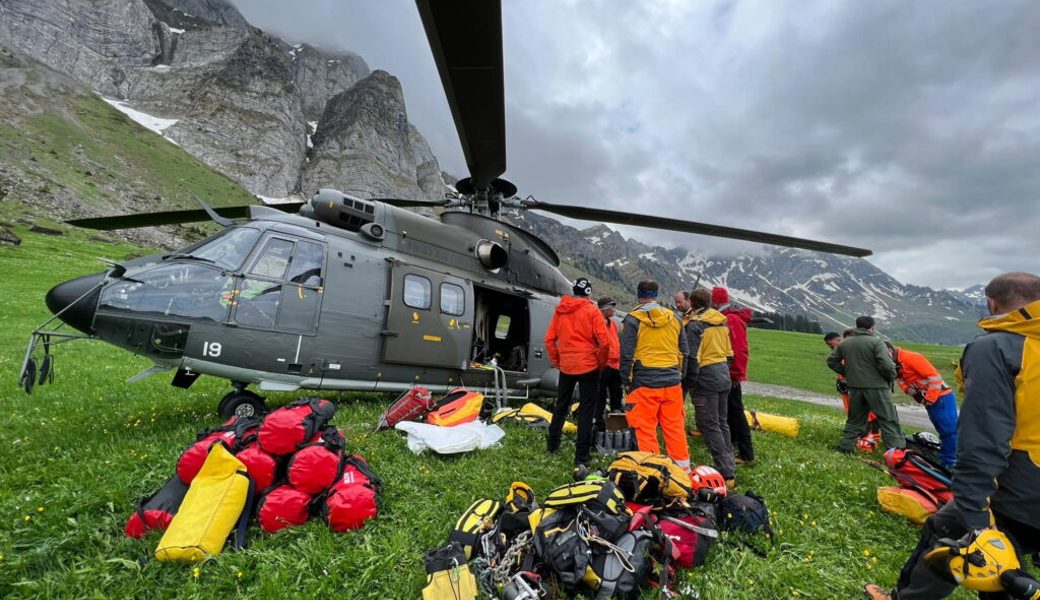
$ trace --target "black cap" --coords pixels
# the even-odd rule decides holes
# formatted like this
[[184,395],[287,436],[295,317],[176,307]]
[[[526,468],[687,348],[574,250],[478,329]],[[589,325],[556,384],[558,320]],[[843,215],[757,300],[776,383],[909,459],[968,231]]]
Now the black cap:
[[587,297],[592,295],[592,288],[588,279],[584,277],[579,277],[574,282],[572,290],[575,296],[582,296]]

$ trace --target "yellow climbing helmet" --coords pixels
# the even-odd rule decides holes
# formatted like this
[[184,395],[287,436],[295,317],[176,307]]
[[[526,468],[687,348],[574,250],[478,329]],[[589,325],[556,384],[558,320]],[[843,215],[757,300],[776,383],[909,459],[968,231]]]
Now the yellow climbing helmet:
[[1020,568],[1018,557],[1012,544],[1005,534],[995,529],[987,529],[982,531],[966,545],[961,542],[944,539],[939,541],[942,545],[926,554],[925,559],[928,565],[943,575],[972,590],[983,592],[994,592],[1005,591],[1000,579],[1002,573]]

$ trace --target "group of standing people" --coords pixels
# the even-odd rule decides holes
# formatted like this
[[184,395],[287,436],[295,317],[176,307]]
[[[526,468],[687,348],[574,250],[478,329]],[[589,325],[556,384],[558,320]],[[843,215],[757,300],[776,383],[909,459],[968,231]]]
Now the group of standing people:
[[690,395],[694,407],[697,433],[705,441],[716,468],[731,488],[735,486],[735,463],[755,460],[749,425],[744,416],[741,382],[746,380],[748,353],[746,328],[751,319],[750,310],[731,308],[726,288],[702,289],[674,294],[679,313],[658,303],[660,284],[649,279],[637,285],[637,305],[626,315],[619,333],[615,318],[616,302],[610,297],[591,302],[592,289],[587,279],[581,277],[573,283],[573,295],[562,298],[546,332],[545,342],[552,365],[560,369],[559,393],[548,435],[548,451],[555,452],[559,447],[563,424],[571,406],[576,383],[579,388],[578,433],[575,455],[575,478],[586,476],[595,429],[601,428],[608,397],[611,410],[624,409],[640,450],[659,454],[658,428],[664,438],[666,455],[689,472],[691,465],[687,437],[685,396]]

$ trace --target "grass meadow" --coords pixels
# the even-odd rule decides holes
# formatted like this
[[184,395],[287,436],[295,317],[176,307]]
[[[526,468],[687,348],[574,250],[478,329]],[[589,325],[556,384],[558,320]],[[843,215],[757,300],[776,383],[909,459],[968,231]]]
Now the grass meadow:
[[[145,361],[95,341],[57,347],[55,384],[40,386],[29,396],[16,387],[17,372],[31,329],[48,317],[42,294],[57,282],[102,269],[95,257],[119,258],[137,248],[87,241],[84,233],[55,238],[29,234],[20,226],[14,230],[25,239],[21,247],[0,247],[3,301],[0,318],[0,598],[281,598],[414,599],[424,584],[423,552],[443,543],[457,516],[477,497],[502,497],[513,480],[525,480],[541,494],[570,480],[571,441],[555,457],[545,454],[543,433],[511,425],[501,447],[458,457],[413,456],[397,432],[372,432],[386,399],[352,394],[338,395],[339,410],[333,422],[346,432],[350,450],[362,453],[385,482],[382,514],[361,531],[333,535],[320,521],[269,536],[253,526],[248,550],[222,554],[195,567],[152,561],[157,534],[140,541],[125,538],[121,530],[137,499],[158,487],[172,474],[177,456],[193,439],[197,430],[217,424],[216,403],[229,387],[222,381],[204,377],[188,391],[170,387],[168,374],[130,385],[125,380],[148,366]],[[739,484],[766,497],[777,536],[764,559],[731,542],[714,547],[705,566],[682,574],[683,597],[704,599],[857,598],[868,581],[892,584],[916,540],[917,530],[901,519],[878,511],[874,490],[888,480],[855,458],[843,457],[832,450],[844,418],[838,410],[761,397],[746,398],[754,409],[794,416],[802,422],[798,439],[755,432],[759,462],[738,470]],[[817,336],[753,331],[752,374],[756,379],[827,392],[832,380],[823,364],[825,349]],[[704,445],[692,440],[695,461],[709,461]],[[272,405],[290,400],[290,395],[272,395]]]

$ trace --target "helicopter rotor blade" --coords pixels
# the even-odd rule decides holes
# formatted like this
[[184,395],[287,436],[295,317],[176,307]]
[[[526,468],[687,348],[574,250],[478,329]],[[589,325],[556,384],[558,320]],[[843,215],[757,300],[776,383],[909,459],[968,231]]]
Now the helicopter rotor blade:
[[[67,220],[68,224],[89,229],[102,230],[114,230],[209,221],[213,219],[205,209],[191,209],[189,210],[169,211]],[[243,219],[248,217],[250,207],[255,205],[241,205],[243,206],[223,207],[212,209],[217,215],[229,219]],[[286,212],[295,212],[304,204],[300,202],[292,202],[279,204],[263,205]]]
[[412,199],[388,198],[368,198],[368,200],[400,207],[443,207],[447,205],[449,201],[435,201]]
[[453,117],[472,180],[476,188],[484,188],[506,171],[505,143],[505,123],[501,5],[499,0],[417,0],[417,5]]
[[554,204],[532,199],[522,202],[525,207],[549,212],[576,219],[595,221],[714,236],[851,256],[862,257],[873,255],[871,250],[844,245],[732,227],[708,224],[665,217],[638,214],[588,207]]

